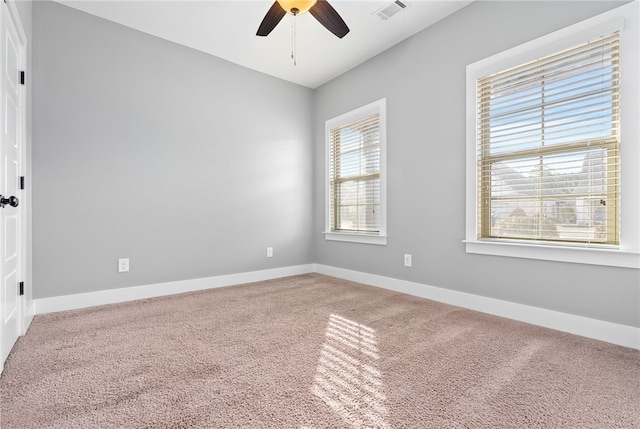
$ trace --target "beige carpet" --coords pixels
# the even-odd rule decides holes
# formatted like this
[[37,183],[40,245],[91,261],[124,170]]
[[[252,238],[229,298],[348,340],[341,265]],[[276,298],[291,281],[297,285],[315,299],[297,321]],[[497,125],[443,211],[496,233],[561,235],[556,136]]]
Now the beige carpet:
[[1,429],[40,428],[281,428],[640,428],[640,352],[633,350],[320,275],[312,274],[272,281],[67,312],[37,316],[27,334],[20,339],[8,359],[0,383],[0,425]]

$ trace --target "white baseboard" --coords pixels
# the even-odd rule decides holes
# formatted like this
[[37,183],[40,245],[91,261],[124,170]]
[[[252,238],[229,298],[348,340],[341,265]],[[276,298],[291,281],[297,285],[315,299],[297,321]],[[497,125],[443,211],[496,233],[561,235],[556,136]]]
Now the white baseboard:
[[312,272],[313,268],[312,264],[302,265],[226,275],[138,286],[114,289],[55,297],[35,299],[35,314],[42,314],[77,309],[95,306],[163,296],[182,293],[255,282],[296,275],[304,274]]
[[28,314],[42,314],[135,300],[260,281],[314,272],[424,298],[469,309],[607,342],[640,350],[640,328],[633,327],[506,301],[377,275],[318,264],[302,265],[235,274],[108,290],[56,297],[36,299],[30,307]]
[[633,327],[526,305],[466,293],[377,275],[317,264],[313,264],[313,271],[318,273],[399,292],[494,315],[577,335],[636,349],[640,349],[640,328]]

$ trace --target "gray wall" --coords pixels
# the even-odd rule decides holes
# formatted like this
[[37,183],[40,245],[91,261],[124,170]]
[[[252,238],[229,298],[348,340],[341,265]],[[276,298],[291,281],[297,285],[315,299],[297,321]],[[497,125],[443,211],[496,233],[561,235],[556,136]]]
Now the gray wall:
[[[371,273],[535,306],[632,326],[640,326],[640,270],[466,254],[462,241],[465,235],[465,69],[466,65],[622,4],[614,2],[483,2],[477,2],[317,89],[315,99],[314,262]],[[324,124],[326,120],[382,97],[387,97],[388,127],[388,246],[378,246],[325,241],[321,233],[324,227]],[[413,254],[413,268],[404,268],[403,253]]]
[[[202,53],[150,36],[49,1],[33,3],[33,236],[34,298],[39,298],[311,263],[312,175],[312,90],[258,73]],[[130,257],[131,272],[117,274],[117,258]],[[266,259],[266,246],[274,246],[274,258]]]

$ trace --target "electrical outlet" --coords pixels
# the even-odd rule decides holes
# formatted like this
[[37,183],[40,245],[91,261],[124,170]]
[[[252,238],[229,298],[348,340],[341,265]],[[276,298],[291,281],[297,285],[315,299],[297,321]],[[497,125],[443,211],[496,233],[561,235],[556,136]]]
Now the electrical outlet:
[[404,266],[407,267],[412,267],[412,255],[410,254],[404,254]]
[[273,247],[267,247],[266,252],[266,256],[269,258],[273,257]]
[[129,272],[129,260],[128,258],[124,258],[122,259],[118,259],[118,272]]

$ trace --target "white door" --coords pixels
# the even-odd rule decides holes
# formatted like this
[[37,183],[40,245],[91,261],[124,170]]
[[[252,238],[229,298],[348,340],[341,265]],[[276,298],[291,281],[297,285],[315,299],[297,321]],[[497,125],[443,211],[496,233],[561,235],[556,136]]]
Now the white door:
[[20,73],[23,47],[6,3],[2,3],[0,14],[0,119],[0,192],[2,196],[0,202],[0,368],[11,350],[21,332],[21,302],[18,285],[21,280],[22,244],[21,224],[23,220],[23,210],[19,203],[20,181],[22,170],[22,151],[23,139],[21,78]]

